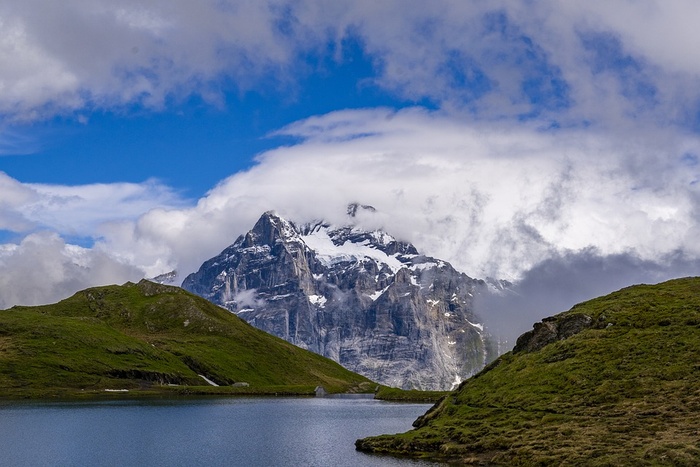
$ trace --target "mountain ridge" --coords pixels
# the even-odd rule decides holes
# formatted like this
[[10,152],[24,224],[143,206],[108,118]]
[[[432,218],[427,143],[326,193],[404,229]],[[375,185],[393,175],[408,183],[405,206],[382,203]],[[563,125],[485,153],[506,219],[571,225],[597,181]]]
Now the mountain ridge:
[[[495,356],[495,347],[478,316],[473,312],[473,295],[487,284],[457,271],[447,262],[420,254],[412,244],[398,240],[382,230],[364,230],[353,225],[335,226],[320,221],[297,225],[268,210],[250,231],[240,236],[220,254],[204,262],[198,271],[186,277],[181,286],[228,309],[253,325],[302,347],[326,356],[357,372],[383,384],[408,389],[446,389],[479,370]],[[358,209],[371,213],[371,207],[350,205],[348,215],[356,215]]]

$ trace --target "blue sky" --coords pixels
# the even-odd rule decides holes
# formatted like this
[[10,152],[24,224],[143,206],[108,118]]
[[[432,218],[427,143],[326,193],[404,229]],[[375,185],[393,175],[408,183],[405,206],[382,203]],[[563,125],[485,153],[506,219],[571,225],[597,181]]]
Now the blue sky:
[[29,183],[78,184],[124,182],[138,183],[151,178],[157,178],[188,198],[198,199],[225,176],[250,167],[256,154],[288,142],[285,138],[271,136],[272,132],[294,121],[340,109],[386,106],[400,108],[417,103],[379,90],[367,82],[375,73],[371,59],[365,56],[356,41],[344,40],[341,57],[309,57],[300,60],[299,73],[294,82],[286,85],[271,80],[270,87],[257,86],[247,90],[239,90],[234,83],[222,82],[217,91],[222,94],[218,103],[205,102],[198,96],[189,96],[184,101],[167,103],[164,108],[153,109],[138,105],[61,115],[45,120],[8,125],[7,130],[16,134],[21,141],[16,148],[3,150],[3,170],[12,177]]
[[[700,64],[699,6],[693,1],[488,2],[439,0],[435,2],[304,0],[236,1],[37,1],[24,3],[0,0],[0,307],[54,301],[87,286],[136,280],[176,269],[183,277],[249,229],[262,212],[271,208],[299,223],[317,218],[345,224],[345,205],[357,201],[377,207],[377,214],[357,221],[367,228],[383,228],[472,276],[506,278],[531,291],[533,309],[554,311],[619,286],[697,273],[700,154]],[[544,291],[554,289],[569,291],[555,299]]]

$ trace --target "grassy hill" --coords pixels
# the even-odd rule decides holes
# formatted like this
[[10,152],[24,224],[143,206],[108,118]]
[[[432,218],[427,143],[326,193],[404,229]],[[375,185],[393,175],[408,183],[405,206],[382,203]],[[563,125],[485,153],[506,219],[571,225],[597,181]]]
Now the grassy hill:
[[416,429],[405,434],[368,438],[357,442],[358,449],[401,456],[434,457],[469,463],[504,465],[698,465],[700,461],[700,278],[686,278],[655,285],[634,286],[575,306],[569,311],[545,320],[519,339],[514,351],[504,355],[441,401],[415,423]]
[[[56,304],[30,307],[15,307],[0,312],[0,397],[74,396],[81,394],[105,393],[105,389],[127,389],[132,393],[172,392],[179,393],[312,393],[317,384],[332,392],[368,391],[376,387],[369,380],[345,369],[333,361],[299,348],[256,329],[229,312],[181,289],[142,281],[137,284],[93,288],[82,291]],[[198,375],[203,375],[223,387],[212,387]],[[232,388],[233,383],[248,383],[248,387]]]

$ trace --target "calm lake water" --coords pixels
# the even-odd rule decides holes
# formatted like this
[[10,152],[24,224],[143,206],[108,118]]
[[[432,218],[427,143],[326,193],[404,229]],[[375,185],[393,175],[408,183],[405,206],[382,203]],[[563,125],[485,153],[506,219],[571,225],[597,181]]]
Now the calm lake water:
[[409,430],[413,421],[428,409],[430,405],[388,403],[365,398],[219,398],[209,399],[81,402],[77,403],[25,402],[0,403],[0,466],[181,466],[186,465],[229,466],[422,466],[438,464],[367,455],[354,450],[354,442],[357,438],[384,433],[395,433]]

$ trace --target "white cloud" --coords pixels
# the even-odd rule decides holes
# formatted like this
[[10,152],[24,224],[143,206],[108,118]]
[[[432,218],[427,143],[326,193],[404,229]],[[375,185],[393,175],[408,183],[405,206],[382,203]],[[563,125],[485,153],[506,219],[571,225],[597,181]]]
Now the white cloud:
[[110,255],[97,249],[86,249],[66,244],[56,233],[39,233],[27,236],[19,245],[13,246],[5,245],[0,247],[0,309],[19,304],[24,305],[34,305],[54,302],[64,298],[79,290],[87,287],[112,283],[122,283],[128,280],[138,280],[143,274],[135,267],[115,261]]
[[35,202],[38,197],[34,191],[0,171],[0,174],[0,205],[0,229],[19,231],[24,231],[30,229],[33,223],[25,217],[18,207]]
[[0,2],[0,112],[18,119],[44,118],[55,113],[84,108],[102,108],[137,103],[160,108],[169,97],[180,98],[197,92],[206,98],[217,99],[216,82],[223,77],[231,78],[242,88],[249,87],[262,73],[283,69],[291,59],[293,47],[299,45],[299,40],[285,41],[272,25],[282,14],[266,2],[177,1],[121,2],[67,0],[60,3],[46,1]]
[[37,184],[27,184],[26,186],[35,191],[39,198],[37,202],[21,207],[28,219],[32,220],[38,224],[66,233],[82,235],[93,235],[101,223],[122,219],[133,219],[154,208],[182,206],[183,202],[170,188],[155,180],[149,180],[143,183],[120,183],[68,186]]
[[171,189],[155,180],[150,180],[140,184],[132,183],[121,183],[68,186],[41,184],[24,184],[0,172],[0,228],[17,232],[26,232],[39,228],[54,230],[66,235],[96,236],[100,225],[105,222],[126,219],[134,219],[155,207],[180,206],[184,203]]
[[611,31],[618,35],[629,53],[645,58],[656,65],[672,72],[691,73],[697,75],[700,71],[700,51],[688,46],[699,34],[694,20],[700,15],[700,4],[692,0],[654,1],[641,1],[627,0],[616,2],[609,2],[602,0],[595,0],[587,2],[568,3],[559,7],[567,14],[569,22]]
[[235,241],[236,236],[250,229],[261,212],[273,209],[299,222],[319,218],[345,223],[345,205],[353,201],[374,205],[380,211],[364,221],[413,242],[427,253],[448,260],[472,276],[517,279],[535,265],[555,255],[595,248],[603,255],[630,254],[651,262],[678,250],[695,257],[700,253],[693,236],[697,229],[697,167],[689,167],[681,161],[688,150],[700,150],[698,139],[687,139],[670,146],[661,133],[649,132],[648,137],[633,143],[621,143],[602,134],[572,130],[545,133],[527,125],[497,126],[454,118],[413,108],[396,113],[386,109],[337,112],[296,123],[279,132],[306,138],[295,146],[281,147],[260,156],[258,166],[225,179],[194,207],[186,210],[157,210],[144,215],[125,236],[124,244],[117,247],[118,239],[107,236],[105,248],[134,251],[133,245],[145,242],[144,251],[154,251],[153,244],[166,244],[172,260],[184,274]]
[[[117,283],[142,278],[146,270],[127,244],[121,250],[109,251],[98,246],[86,248],[66,243],[65,238],[77,237],[92,240],[99,239],[103,234],[109,237],[119,234],[118,226],[127,225],[154,208],[183,206],[183,202],[167,187],[154,181],[148,181],[142,184],[124,183],[71,186],[24,184],[0,172],[0,230],[12,232],[23,240],[18,244],[0,244],[0,308],[18,304],[30,305],[46,303],[64,298],[80,289],[90,286]],[[152,248],[145,250],[144,259],[148,261],[164,249]],[[162,269],[162,265],[156,257],[152,262],[155,268]],[[146,243],[143,237],[138,244]]]
[[292,91],[299,76],[314,70],[304,57],[316,54],[343,60],[342,40],[355,37],[375,66],[375,75],[369,82],[411,100],[432,99],[445,109],[469,109],[483,116],[498,117],[535,113],[556,120],[613,124],[642,118],[664,123],[694,120],[700,91],[698,52],[688,45],[700,41],[700,32],[693,22],[699,6],[691,0],[673,0],[563,2],[550,0],[537,2],[439,0],[434,2],[306,0],[232,1],[207,0],[194,3],[185,0],[61,2],[38,0],[30,2],[0,2],[0,112],[7,118],[33,119],[81,109],[109,108],[137,103],[157,108],[194,93],[220,103],[223,83],[232,83],[240,89],[277,87]]

